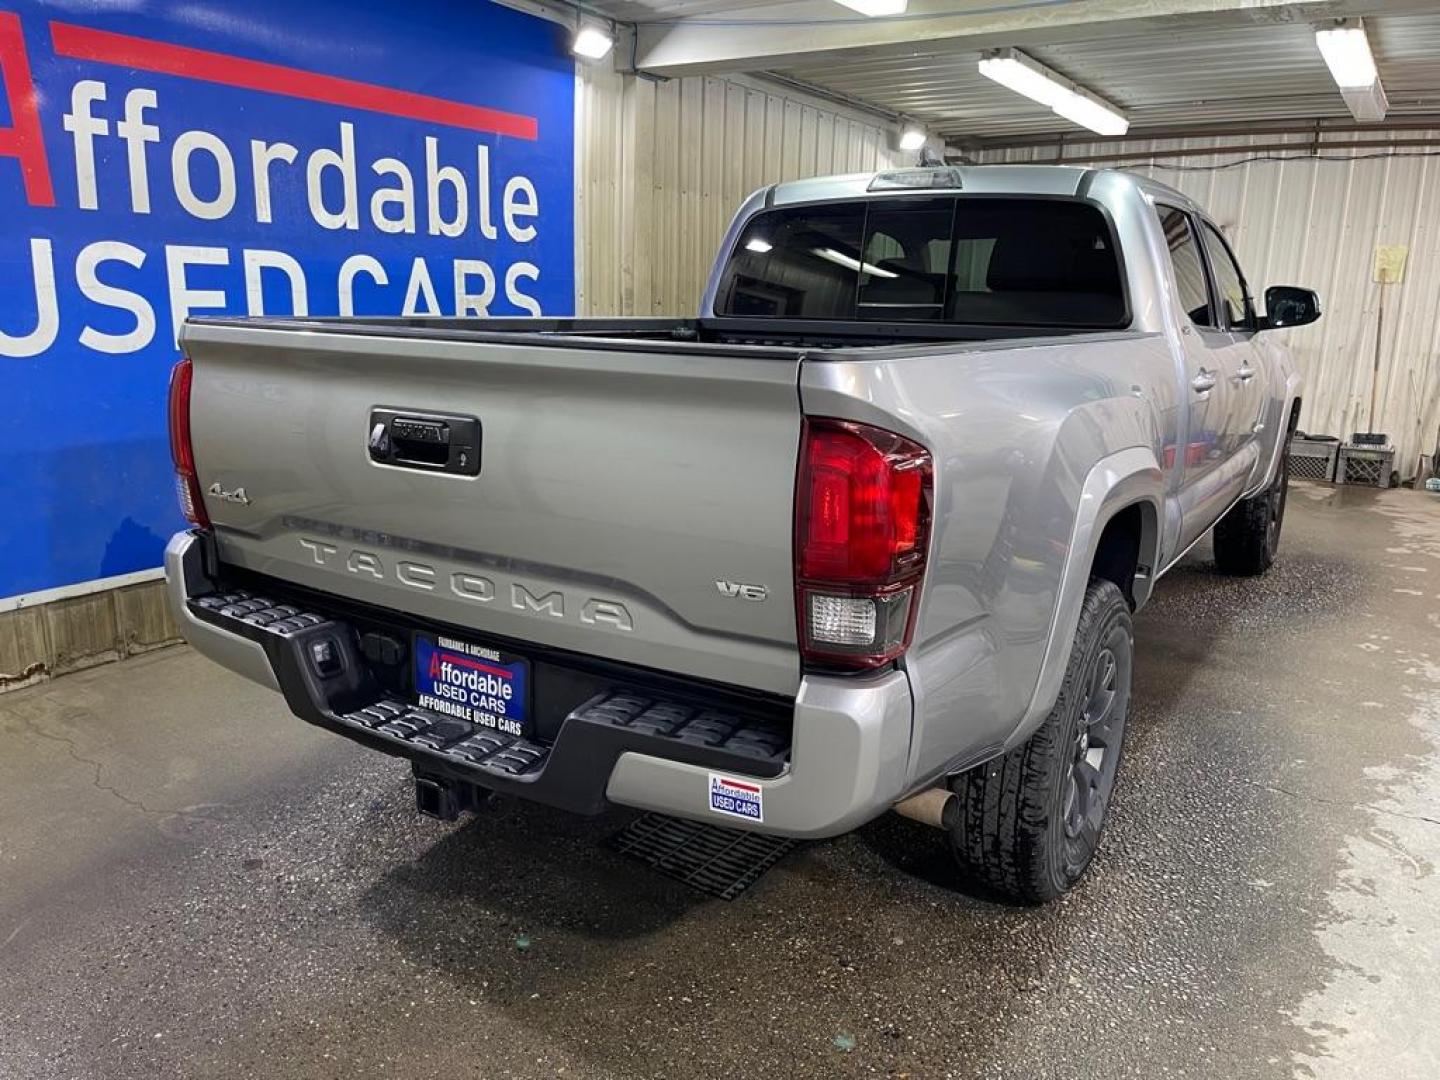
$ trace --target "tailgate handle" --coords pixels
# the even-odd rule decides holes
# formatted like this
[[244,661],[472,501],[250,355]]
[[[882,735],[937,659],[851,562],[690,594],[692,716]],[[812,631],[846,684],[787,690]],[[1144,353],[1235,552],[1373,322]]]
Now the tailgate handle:
[[401,462],[443,464],[449,459],[450,429],[446,422],[407,417],[397,417],[391,421],[389,433],[395,460]]
[[481,424],[474,416],[382,409],[376,409],[370,415],[368,441],[369,454],[372,461],[390,466],[473,476],[479,474],[481,453]]

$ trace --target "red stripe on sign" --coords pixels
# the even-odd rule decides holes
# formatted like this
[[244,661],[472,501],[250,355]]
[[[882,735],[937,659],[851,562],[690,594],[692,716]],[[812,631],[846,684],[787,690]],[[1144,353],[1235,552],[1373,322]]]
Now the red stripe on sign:
[[53,21],[50,25],[54,50],[58,55],[199,80],[238,88],[278,94],[406,118],[531,140],[539,138],[536,118],[254,60]]
[[721,782],[727,786],[733,787],[753,793],[759,793],[761,789],[756,785],[752,785],[721,777]]
[[439,651],[443,662],[451,662],[458,665],[490,673],[508,680],[513,678],[513,672],[502,668],[498,668],[470,658],[447,652]]

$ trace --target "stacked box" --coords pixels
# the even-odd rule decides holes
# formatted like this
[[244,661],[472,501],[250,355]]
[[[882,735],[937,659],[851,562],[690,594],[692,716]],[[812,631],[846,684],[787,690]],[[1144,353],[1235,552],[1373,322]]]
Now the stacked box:
[[1336,464],[1340,443],[1334,439],[1314,439],[1298,435],[1290,442],[1290,473],[1293,478],[1309,479],[1333,482],[1336,477]]
[[1393,446],[1359,445],[1348,443],[1340,446],[1337,459],[1335,481],[1341,484],[1380,487],[1388,487],[1393,469],[1395,450]]

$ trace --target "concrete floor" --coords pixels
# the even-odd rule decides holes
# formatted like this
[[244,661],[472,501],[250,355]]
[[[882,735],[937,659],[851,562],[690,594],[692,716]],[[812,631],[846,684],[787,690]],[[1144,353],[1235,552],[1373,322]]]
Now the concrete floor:
[[406,766],[300,724],[273,696],[177,648],[0,697],[0,1070],[5,1080],[192,1077],[444,1077],[961,1076],[1434,1077],[1440,1073],[1440,757],[1440,497],[1295,485],[1281,562],[1261,581],[1218,579],[1203,550],[1167,579],[1138,623],[1137,683],[1120,793],[1098,862],[1080,890],[1044,910],[1011,909],[959,891],[933,833],[891,816],[841,840],[802,847],[735,904],[707,900],[600,847],[625,816],[583,820],[508,801],[454,827],[415,817]]

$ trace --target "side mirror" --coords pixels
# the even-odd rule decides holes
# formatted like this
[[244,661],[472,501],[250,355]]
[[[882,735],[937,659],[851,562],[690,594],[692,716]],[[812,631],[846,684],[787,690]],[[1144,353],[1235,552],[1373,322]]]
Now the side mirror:
[[1272,286],[1265,290],[1266,317],[1260,323],[1259,329],[1276,329],[1306,325],[1316,321],[1322,316],[1319,296],[1310,289],[1291,286]]

